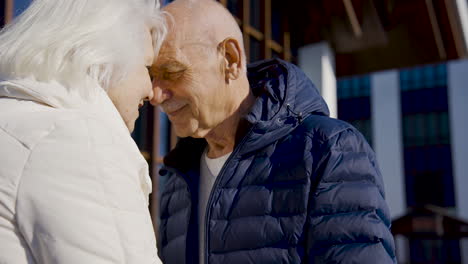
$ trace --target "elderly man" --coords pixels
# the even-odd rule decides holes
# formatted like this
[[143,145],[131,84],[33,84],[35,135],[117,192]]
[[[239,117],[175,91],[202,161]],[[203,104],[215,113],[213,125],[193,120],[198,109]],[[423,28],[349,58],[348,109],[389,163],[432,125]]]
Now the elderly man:
[[217,2],[209,0],[177,0],[164,8],[173,18],[172,28],[152,69],[155,78],[153,104],[160,105],[174,125],[177,135],[183,138],[165,159],[165,167],[160,173],[169,179],[161,197],[161,214],[159,236],[159,252],[164,263],[395,263],[393,238],[389,230],[390,216],[384,197],[383,183],[374,154],[360,133],[353,127],[341,121],[329,118],[327,106],[309,79],[294,65],[278,60],[255,63],[247,69],[241,32],[232,16]]

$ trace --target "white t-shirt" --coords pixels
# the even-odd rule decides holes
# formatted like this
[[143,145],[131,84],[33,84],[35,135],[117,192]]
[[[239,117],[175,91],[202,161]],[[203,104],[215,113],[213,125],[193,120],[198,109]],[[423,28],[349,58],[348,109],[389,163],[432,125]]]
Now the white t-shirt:
[[201,157],[200,162],[200,174],[199,197],[198,211],[199,229],[199,264],[204,263],[205,253],[205,225],[206,209],[209,197],[216,178],[220,172],[225,163],[229,157],[231,153],[229,153],[221,157],[213,159],[207,157],[207,150],[206,148]]

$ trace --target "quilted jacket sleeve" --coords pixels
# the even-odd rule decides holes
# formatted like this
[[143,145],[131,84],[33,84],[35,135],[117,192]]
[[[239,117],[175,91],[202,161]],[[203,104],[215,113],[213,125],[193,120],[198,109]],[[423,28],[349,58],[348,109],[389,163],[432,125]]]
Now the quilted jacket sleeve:
[[390,229],[390,214],[384,198],[384,189],[381,175],[373,152],[359,132],[352,128],[348,128],[332,136],[326,144],[325,152],[317,166],[312,179],[315,179],[315,188],[311,193],[308,220],[307,247],[309,263],[346,263],[375,264],[396,263],[393,238]]
[[132,160],[134,154],[123,144],[112,140],[112,133],[96,121],[84,119],[60,122],[56,125],[55,129],[38,142],[31,151],[29,159],[24,168],[17,198],[17,223],[29,249],[37,263],[57,264],[61,263],[74,264],[88,263],[93,264],[121,263],[148,264],[160,263],[157,254],[153,230],[146,202],[139,178],[140,173]]

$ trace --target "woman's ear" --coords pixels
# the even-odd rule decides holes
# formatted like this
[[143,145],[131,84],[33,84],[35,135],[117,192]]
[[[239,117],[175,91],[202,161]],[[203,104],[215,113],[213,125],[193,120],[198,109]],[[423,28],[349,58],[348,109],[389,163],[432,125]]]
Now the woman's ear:
[[219,45],[219,49],[222,53],[224,61],[223,69],[225,76],[226,83],[230,81],[230,80],[234,80],[238,79],[242,71],[242,52],[239,44],[237,40],[233,38],[225,38]]

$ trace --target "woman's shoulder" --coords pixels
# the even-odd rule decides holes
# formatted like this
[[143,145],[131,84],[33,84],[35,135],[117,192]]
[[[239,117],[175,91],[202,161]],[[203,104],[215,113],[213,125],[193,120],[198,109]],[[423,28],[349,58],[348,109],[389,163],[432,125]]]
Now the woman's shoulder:
[[50,107],[50,106],[38,103],[32,101],[0,98],[0,130],[15,140],[24,147],[30,150],[42,141],[48,138],[51,138],[60,145],[69,142],[77,142],[90,141],[97,144],[115,144],[117,139],[120,143],[127,136],[130,140],[130,135],[116,117],[106,115],[97,111],[84,108],[76,109],[67,109]]
[[14,111],[2,111],[0,115],[0,130],[16,140],[21,145],[30,150],[34,148],[42,139],[59,130],[63,133],[69,133],[70,136],[77,135],[77,129],[83,126],[82,122],[88,118],[84,113],[74,111],[55,109],[54,108],[41,106],[35,107],[31,109],[22,109]]

